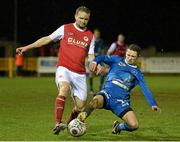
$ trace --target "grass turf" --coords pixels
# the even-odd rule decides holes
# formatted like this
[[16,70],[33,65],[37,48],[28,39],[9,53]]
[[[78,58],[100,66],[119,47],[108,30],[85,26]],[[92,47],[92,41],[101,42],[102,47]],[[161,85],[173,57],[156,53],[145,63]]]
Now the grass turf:
[[[113,120],[119,119],[109,111],[105,110],[95,110],[87,120],[87,133],[81,137],[76,138],[69,135],[66,130],[57,136],[52,134],[52,129],[54,125],[54,103],[57,93],[57,89],[55,85],[53,77],[39,78],[16,78],[12,79],[4,78],[0,78],[0,141],[64,141],[114,141],[125,140],[131,141],[140,140],[149,141],[154,140],[172,141],[180,140],[180,111],[179,107],[180,99],[180,89],[179,85],[180,79],[180,75],[148,75],[146,78],[147,82],[153,93],[158,103],[162,109],[162,113],[152,112],[139,87],[136,87],[131,93],[132,106],[139,120],[140,127],[137,131],[131,132],[122,131],[120,135],[115,135],[111,134]],[[65,121],[72,108],[73,103],[72,102],[71,97],[68,97],[66,103],[63,119]],[[96,77],[94,81],[94,88],[98,89],[98,77]],[[88,102],[93,98],[89,95]]]

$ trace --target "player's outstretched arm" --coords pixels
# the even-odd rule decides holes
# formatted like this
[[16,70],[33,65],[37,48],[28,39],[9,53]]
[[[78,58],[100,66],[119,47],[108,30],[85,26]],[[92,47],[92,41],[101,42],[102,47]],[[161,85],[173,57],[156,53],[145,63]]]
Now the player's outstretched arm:
[[29,50],[30,49],[34,48],[38,48],[46,45],[52,42],[53,40],[48,36],[44,36],[46,37],[43,37],[39,39],[33,43],[26,46],[20,47],[16,49],[16,53],[17,53],[21,55],[25,52]]

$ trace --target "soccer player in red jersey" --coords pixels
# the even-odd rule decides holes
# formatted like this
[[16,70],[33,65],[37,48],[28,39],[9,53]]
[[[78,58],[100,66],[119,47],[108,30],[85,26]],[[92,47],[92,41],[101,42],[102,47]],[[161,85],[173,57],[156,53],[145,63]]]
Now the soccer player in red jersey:
[[125,43],[125,36],[123,34],[119,34],[117,38],[117,41],[112,43],[107,52],[107,55],[118,55],[122,57],[126,56],[125,55],[126,50],[127,46]]
[[59,27],[58,29],[48,36],[44,36],[33,43],[26,46],[17,48],[16,51],[17,53],[22,54],[30,49],[37,48],[44,46],[53,42],[59,41],[60,46],[58,56],[56,76],[56,84],[58,88],[59,93],[55,101],[55,126],[53,130],[53,134],[59,134],[59,132],[67,127],[67,124],[62,123],[62,118],[66,99],[70,91],[74,102],[74,107],[72,112],[69,118],[67,123],[68,123],[77,116],[80,111],[84,108],[86,102],[87,96],[86,76],[85,69],[85,59],[88,54],[88,61],[91,62],[94,58],[94,37],[92,32],[86,28],[90,18],[90,11],[86,6],[81,6],[76,9],[75,16],[75,23],[65,24]]

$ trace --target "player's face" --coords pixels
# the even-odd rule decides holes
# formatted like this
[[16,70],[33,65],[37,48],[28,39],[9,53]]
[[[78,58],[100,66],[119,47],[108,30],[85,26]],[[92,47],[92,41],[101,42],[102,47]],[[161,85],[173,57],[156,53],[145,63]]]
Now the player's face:
[[87,13],[83,11],[79,11],[79,12],[75,14],[75,19],[76,21],[75,22],[78,27],[82,29],[85,29],[87,25],[90,18],[90,14],[87,14]]
[[124,42],[125,38],[123,35],[119,35],[118,38],[119,43],[120,42]]
[[134,65],[135,64],[138,57],[138,56],[137,52],[129,49],[127,49],[126,54],[126,62],[131,65]]
[[100,37],[100,32],[99,31],[95,31],[94,34],[95,39],[99,39]]

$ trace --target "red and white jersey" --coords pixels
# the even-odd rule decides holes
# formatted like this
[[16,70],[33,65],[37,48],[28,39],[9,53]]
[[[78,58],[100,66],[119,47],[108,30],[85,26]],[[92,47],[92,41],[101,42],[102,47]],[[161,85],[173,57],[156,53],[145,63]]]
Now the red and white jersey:
[[124,57],[125,55],[126,50],[127,46],[124,42],[113,42],[108,50],[109,53],[112,53],[109,55],[120,55],[118,56]]
[[60,46],[58,56],[58,61],[57,66],[62,66],[74,72],[81,74],[85,74],[86,70],[85,69],[85,59],[88,53],[89,54],[94,54],[94,43],[95,41],[92,32],[86,29],[87,30],[83,30],[79,28],[74,24],[76,23],[69,23],[71,24],[66,24],[60,27],[50,35],[48,36],[55,42],[59,40],[60,42]]

